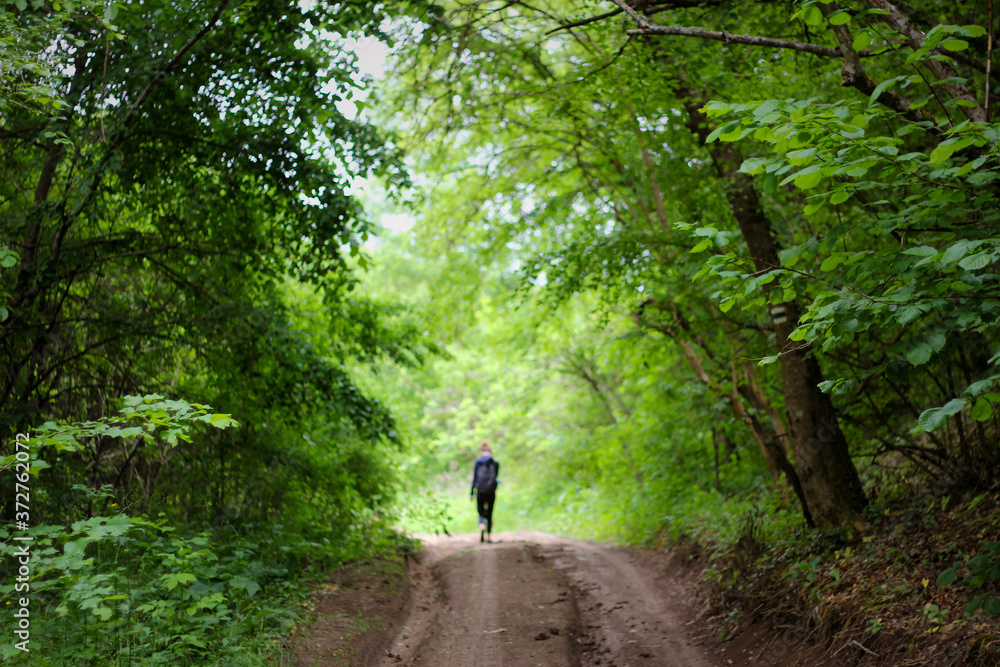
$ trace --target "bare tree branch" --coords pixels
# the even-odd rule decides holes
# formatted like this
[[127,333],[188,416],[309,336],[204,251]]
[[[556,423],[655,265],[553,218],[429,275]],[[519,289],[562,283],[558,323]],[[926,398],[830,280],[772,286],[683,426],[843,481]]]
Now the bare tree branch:
[[619,10],[614,10],[602,14],[561,25],[546,32],[545,35],[549,35],[564,30],[569,30],[594,23],[616,15],[622,12]]
[[640,28],[629,30],[625,34],[632,36],[648,35],[681,36],[719,41],[727,44],[735,43],[768,48],[787,49],[830,58],[839,58],[842,54],[838,48],[830,47],[791,40],[730,33],[722,31],[714,31],[698,27],[676,26],[667,26],[648,23]]
[[641,14],[623,0],[611,0],[636,22],[639,28],[626,31],[629,36],[652,35],[693,37],[718,41],[725,43],[739,43],[754,46],[789,49],[826,57],[838,58],[842,55],[840,49],[791,40],[745,35],[710,30],[698,27],[676,26],[669,26],[650,23],[647,17]]

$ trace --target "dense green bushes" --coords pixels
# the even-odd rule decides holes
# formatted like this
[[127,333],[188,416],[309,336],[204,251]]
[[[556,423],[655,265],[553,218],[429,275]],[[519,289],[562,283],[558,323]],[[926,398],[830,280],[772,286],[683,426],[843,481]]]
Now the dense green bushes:
[[[30,640],[21,648],[5,643],[2,654],[14,664],[51,665],[166,665],[192,661],[202,664],[270,664],[278,636],[288,631],[297,618],[295,610],[309,577],[355,558],[391,549],[395,536],[385,524],[384,506],[392,494],[392,478],[379,447],[350,449],[304,444],[291,473],[270,482],[290,486],[266,497],[277,502],[261,514],[229,501],[229,515],[216,515],[210,523],[201,512],[190,513],[194,521],[173,523],[191,507],[173,497],[152,520],[137,513],[144,503],[130,507],[132,493],[77,484],[66,493],[47,479],[63,460],[82,451],[90,438],[108,436],[135,448],[162,446],[173,449],[211,437],[198,426],[204,422],[212,433],[226,431],[237,425],[230,415],[212,413],[208,407],[151,395],[126,397],[118,417],[82,424],[46,424],[35,431],[22,456],[7,456],[2,465],[10,467],[24,459],[23,487],[44,513],[25,509],[27,526],[3,528],[2,593],[5,601],[0,618],[7,628],[17,626],[19,609],[28,608]],[[67,525],[40,523],[59,504],[84,517]],[[58,504],[51,500],[52,491],[59,491]],[[29,574],[17,575],[22,564]],[[257,497],[247,489],[243,498]]]

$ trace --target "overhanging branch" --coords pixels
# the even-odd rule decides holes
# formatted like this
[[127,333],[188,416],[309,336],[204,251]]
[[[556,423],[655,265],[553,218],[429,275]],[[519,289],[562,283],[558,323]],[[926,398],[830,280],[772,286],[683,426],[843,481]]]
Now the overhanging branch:
[[842,55],[839,48],[829,47],[791,40],[729,33],[696,27],[662,25],[650,23],[647,17],[641,14],[623,0],[611,0],[634,20],[639,27],[625,32],[630,36],[652,35],[692,37],[730,43],[737,43],[760,47],[789,49],[825,57],[838,58]]
[[668,26],[648,23],[639,28],[626,31],[627,35],[633,36],[650,35],[675,36],[683,36],[718,41],[728,44],[735,43],[761,47],[793,50],[831,58],[841,58],[841,53],[839,48],[824,46],[791,40],[730,33],[705,29],[700,27]]

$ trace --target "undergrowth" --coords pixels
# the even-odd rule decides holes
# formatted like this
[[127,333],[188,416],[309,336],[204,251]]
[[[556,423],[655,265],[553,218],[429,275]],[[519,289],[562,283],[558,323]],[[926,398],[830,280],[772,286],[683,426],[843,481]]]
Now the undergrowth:
[[[38,526],[19,534],[31,536],[30,639],[24,652],[8,642],[0,650],[6,665],[59,665],[142,666],[188,664],[221,665],[272,665],[281,660],[281,639],[300,618],[298,611],[314,577],[357,556],[394,549],[401,538],[374,518],[350,535],[310,535],[309,539],[289,540],[280,526],[204,531],[168,525],[163,521],[122,515],[96,517],[67,526]],[[14,583],[1,588],[0,624],[15,628]],[[20,543],[11,541],[8,529],[0,529],[4,563],[17,563],[13,555]]]
[[848,544],[836,531],[800,531],[776,535],[770,530],[771,514],[760,506],[745,512],[737,538],[718,542],[710,550],[703,576],[709,584],[711,608],[719,627],[718,640],[725,641],[757,622],[769,628],[787,629],[770,648],[771,652],[788,652],[790,644],[805,641],[822,646],[842,664],[881,664],[895,653],[905,654],[912,664],[959,665],[996,665],[1000,659],[1000,601],[998,596],[1000,573],[1000,485],[984,493],[939,497],[928,492],[904,494],[870,506],[860,538]]

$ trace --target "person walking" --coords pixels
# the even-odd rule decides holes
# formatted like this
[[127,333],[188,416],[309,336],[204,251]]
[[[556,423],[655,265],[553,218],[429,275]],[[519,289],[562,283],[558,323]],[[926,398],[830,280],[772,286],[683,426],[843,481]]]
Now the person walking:
[[490,445],[484,441],[480,447],[480,455],[474,463],[470,497],[475,494],[477,498],[477,509],[479,517],[480,541],[491,542],[492,518],[500,464],[492,456]]

